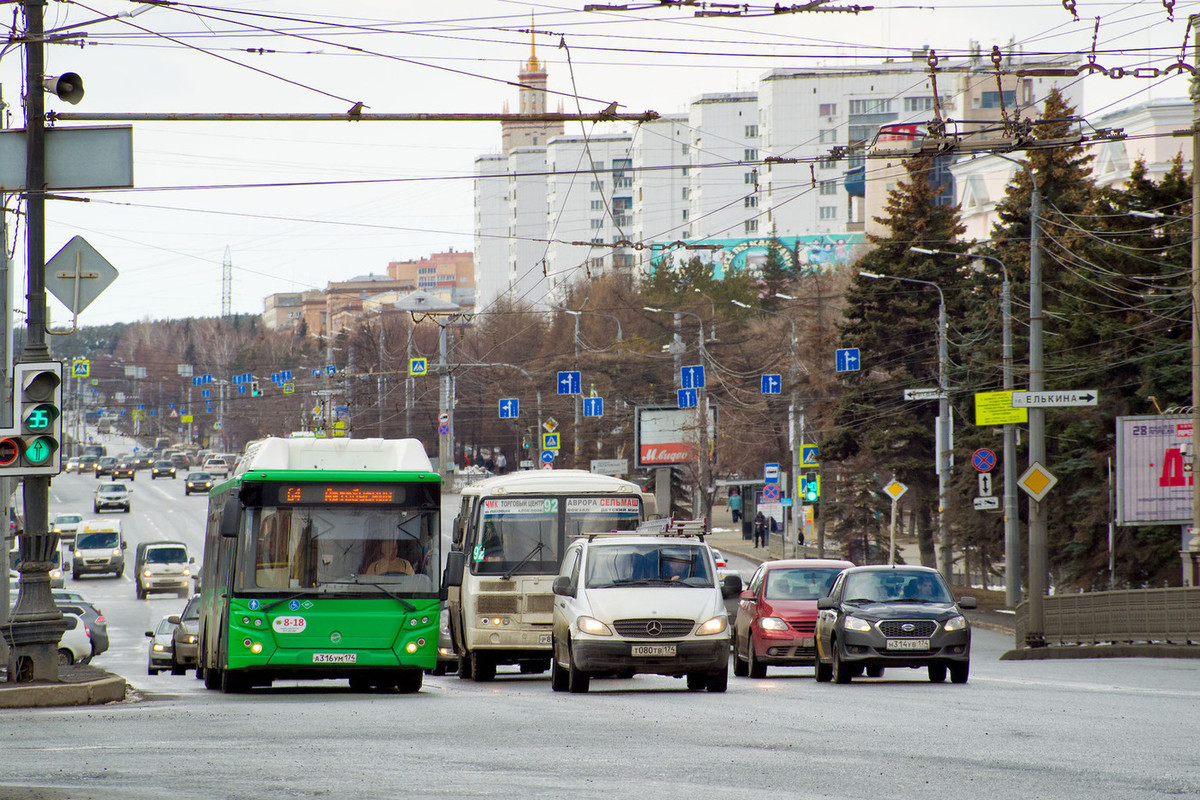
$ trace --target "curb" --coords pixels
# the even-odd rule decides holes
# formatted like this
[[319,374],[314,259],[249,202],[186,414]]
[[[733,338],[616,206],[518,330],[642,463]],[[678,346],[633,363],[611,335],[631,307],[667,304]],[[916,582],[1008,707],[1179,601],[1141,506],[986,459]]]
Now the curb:
[[0,684],[0,708],[41,708],[105,704],[125,700],[128,685],[124,678],[111,675],[97,680],[77,683],[47,683],[26,685],[14,684]]
[[1200,646],[1190,645],[1157,645],[1147,644],[1119,645],[1052,645],[1043,647],[1014,649],[1006,652],[999,659],[1003,661],[1048,660],[1090,659],[1113,658],[1164,658],[1187,659],[1200,658]]

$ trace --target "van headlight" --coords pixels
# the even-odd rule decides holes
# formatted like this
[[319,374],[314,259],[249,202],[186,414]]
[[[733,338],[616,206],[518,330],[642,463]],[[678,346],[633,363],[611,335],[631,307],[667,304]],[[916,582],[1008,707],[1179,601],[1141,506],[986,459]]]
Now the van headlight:
[[143,574],[143,577],[151,577],[153,576],[153,572],[149,569],[145,569],[142,574]]
[[582,615],[577,620],[577,626],[581,633],[600,636],[611,636],[613,631],[604,623],[590,616]]
[[722,633],[726,630],[728,624],[726,615],[721,615],[712,618],[701,624],[696,631],[696,635],[713,635]]

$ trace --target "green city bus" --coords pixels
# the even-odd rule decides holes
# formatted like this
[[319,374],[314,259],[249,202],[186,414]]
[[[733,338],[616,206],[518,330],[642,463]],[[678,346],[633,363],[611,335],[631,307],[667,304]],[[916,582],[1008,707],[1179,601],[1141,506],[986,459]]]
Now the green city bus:
[[209,689],[236,692],[282,679],[348,679],[353,689],[420,691],[424,669],[435,668],[442,600],[440,513],[441,481],[418,440],[295,438],[268,438],[251,444],[231,477],[213,488],[209,499],[201,580],[199,675]]

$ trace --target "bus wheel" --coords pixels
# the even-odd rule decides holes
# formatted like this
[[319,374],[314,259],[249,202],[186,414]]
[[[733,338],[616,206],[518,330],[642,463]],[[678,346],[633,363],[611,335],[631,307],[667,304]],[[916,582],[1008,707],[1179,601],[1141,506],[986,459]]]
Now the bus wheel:
[[216,691],[222,688],[221,674],[219,670],[212,666],[206,666],[204,670],[204,684],[206,689]]
[[416,693],[420,691],[423,681],[423,671],[418,669],[406,670],[395,675],[395,685],[396,689],[399,693],[406,694]]
[[496,669],[496,665],[494,661],[486,655],[477,651],[470,653],[471,665],[471,672],[476,682],[487,682],[495,679]]

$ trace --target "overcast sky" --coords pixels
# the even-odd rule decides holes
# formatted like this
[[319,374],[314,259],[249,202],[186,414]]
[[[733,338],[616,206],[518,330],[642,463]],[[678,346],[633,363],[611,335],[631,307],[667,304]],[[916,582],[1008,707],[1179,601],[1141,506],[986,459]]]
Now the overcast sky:
[[[205,5],[182,3],[73,29],[86,36],[46,48],[47,73],[78,72],[87,94],[77,107],[47,96],[47,110],[69,112],[215,112],[343,113],[360,100],[374,113],[453,112],[496,113],[517,106],[516,72],[530,50],[529,16],[535,12],[537,51],[549,70],[550,107],[593,114],[615,100],[628,112],[684,113],[689,100],[700,93],[750,88],[770,68],[868,64],[928,45],[944,56],[963,55],[974,38],[986,54],[994,43],[1032,53],[1090,52],[1096,17],[1100,17],[1097,63],[1107,68],[1170,65],[1182,51],[1188,14],[1200,12],[1200,2],[1174,2],[1172,21],[1161,0],[1075,3],[1077,22],[1059,1],[884,0],[862,14],[810,13],[758,18],[696,18],[692,7],[582,13],[584,3],[475,0],[448,2],[261,0],[218,3]],[[134,122],[134,190],[70,193],[91,202],[47,202],[47,259],[75,235],[81,235],[121,272],[117,281],[80,317],[82,325],[220,314],[222,261],[227,247],[233,262],[233,311],[258,313],[270,293],[321,288],[329,281],[385,270],[388,262],[472,247],[472,164],[476,156],[501,149],[498,123],[291,122],[278,124]],[[1187,96],[1185,81],[1094,75],[1085,82],[1085,113],[1092,116],[1149,99]],[[50,2],[45,13],[47,31],[138,8],[133,2]],[[0,54],[0,78],[8,127],[23,127],[23,53],[18,45]],[[9,245],[19,277],[24,272],[24,227],[9,196]],[[69,313],[51,300],[55,323],[68,322]]]

